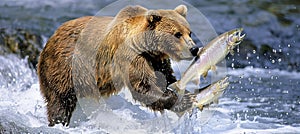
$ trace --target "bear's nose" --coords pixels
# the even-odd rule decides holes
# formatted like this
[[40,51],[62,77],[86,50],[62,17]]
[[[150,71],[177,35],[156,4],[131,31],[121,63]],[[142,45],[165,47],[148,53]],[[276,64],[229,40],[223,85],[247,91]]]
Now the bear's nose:
[[190,50],[190,51],[193,56],[197,56],[197,54],[199,50],[199,48],[197,47],[192,47]]

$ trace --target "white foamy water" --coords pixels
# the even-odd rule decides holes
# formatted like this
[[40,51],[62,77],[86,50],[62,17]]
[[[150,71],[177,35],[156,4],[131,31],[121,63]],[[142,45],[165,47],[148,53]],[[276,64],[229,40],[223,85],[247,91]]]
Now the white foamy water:
[[[181,119],[177,119],[175,115],[171,112],[167,112],[163,114],[153,112],[141,106],[137,103],[132,103],[126,100],[123,94],[111,98],[108,103],[103,102],[105,110],[101,109],[97,111],[91,116],[86,119],[79,122],[72,127],[64,127],[60,125],[53,127],[48,127],[45,104],[39,90],[39,86],[37,77],[35,71],[29,68],[26,60],[17,58],[12,54],[7,56],[0,56],[1,65],[0,66],[0,79],[1,83],[0,88],[1,92],[0,97],[0,131],[5,130],[11,131],[14,133],[21,133],[23,132],[34,133],[119,133],[123,132],[128,133],[219,133],[300,133],[300,124],[296,123],[280,124],[282,118],[278,118],[277,115],[265,117],[258,114],[248,117],[247,113],[252,114],[251,110],[255,110],[260,111],[265,110],[266,113],[271,113],[267,106],[263,106],[268,102],[269,97],[261,98],[259,102],[243,101],[237,99],[233,99],[230,91],[235,90],[244,90],[238,87],[239,83],[232,83],[237,88],[230,88],[220,100],[218,105],[212,105],[210,108],[203,111],[195,110],[190,114],[184,115]],[[262,79],[270,77],[275,74],[279,78],[283,77],[295,80],[299,79],[300,73],[275,70],[271,70],[247,68],[243,69],[228,70],[229,77],[231,75],[233,82],[235,77],[251,78],[250,76],[256,75]],[[290,114],[297,116],[300,114],[297,108],[299,102],[295,102],[296,108],[296,112]],[[73,115],[80,117],[81,112],[77,110]],[[90,109],[99,109],[99,107],[93,107],[90,105]],[[260,84],[254,82],[254,87]]]

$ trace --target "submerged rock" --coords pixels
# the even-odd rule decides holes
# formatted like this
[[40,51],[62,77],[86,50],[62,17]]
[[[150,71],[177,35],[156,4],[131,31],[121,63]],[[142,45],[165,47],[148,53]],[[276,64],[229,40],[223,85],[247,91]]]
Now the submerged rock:
[[22,58],[28,57],[28,62],[31,63],[32,67],[35,68],[37,63],[39,54],[42,49],[42,43],[43,45],[42,37],[39,35],[35,34],[23,29],[6,29],[4,28],[0,29],[0,55],[15,54]]

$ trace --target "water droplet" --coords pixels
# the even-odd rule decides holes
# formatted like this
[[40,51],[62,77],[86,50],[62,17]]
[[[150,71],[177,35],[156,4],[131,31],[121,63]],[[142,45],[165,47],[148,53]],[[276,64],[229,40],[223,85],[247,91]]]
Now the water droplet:
[[247,57],[252,57],[252,54],[251,53],[247,53]]
[[275,53],[277,52],[276,49],[271,50]]
[[281,58],[280,59],[279,57],[278,62],[281,62]]
[[289,56],[289,53],[287,53],[287,56]]
[[257,53],[256,52],[256,50],[253,50],[253,54]]
[[256,58],[256,59],[260,59],[258,55]]
[[281,92],[284,94],[288,94],[288,90],[285,90]]
[[272,60],[272,63],[275,63],[275,60]]
[[288,47],[291,47],[290,43],[289,45],[288,43]]

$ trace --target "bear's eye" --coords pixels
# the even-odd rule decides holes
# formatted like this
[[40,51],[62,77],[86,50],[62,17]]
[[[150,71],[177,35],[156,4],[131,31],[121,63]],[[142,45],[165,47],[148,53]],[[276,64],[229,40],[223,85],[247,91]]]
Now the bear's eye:
[[178,32],[177,33],[176,32],[174,36],[177,38],[180,38],[182,35],[182,33]]

